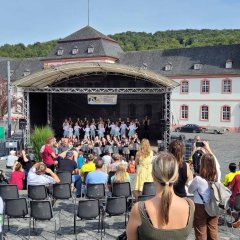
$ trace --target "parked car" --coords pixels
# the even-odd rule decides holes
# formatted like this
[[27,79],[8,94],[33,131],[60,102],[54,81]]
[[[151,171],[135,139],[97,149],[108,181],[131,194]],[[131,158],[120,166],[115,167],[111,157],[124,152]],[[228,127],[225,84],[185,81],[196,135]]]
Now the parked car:
[[210,127],[208,128],[207,128],[205,132],[208,133],[219,134],[223,134],[228,131],[226,128],[220,127]]
[[172,133],[170,136],[171,141],[176,140],[185,141],[186,140],[186,136],[184,134],[178,133]]
[[206,130],[206,128],[203,128],[198,125],[194,124],[186,124],[185,126],[176,128],[175,131],[178,132],[189,132],[196,133],[205,132]]

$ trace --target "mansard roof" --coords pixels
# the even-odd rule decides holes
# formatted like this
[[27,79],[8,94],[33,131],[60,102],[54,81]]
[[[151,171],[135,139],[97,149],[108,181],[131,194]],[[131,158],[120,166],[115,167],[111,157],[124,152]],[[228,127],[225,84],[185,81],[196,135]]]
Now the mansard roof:
[[[148,69],[163,75],[171,77],[173,76],[194,75],[203,75],[226,74],[240,74],[240,44],[235,44],[231,45],[227,45],[211,46],[188,48],[171,49],[161,50],[133,51],[122,54],[119,61],[122,64],[131,65],[137,67],[147,67]],[[227,59],[231,59],[233,63],[231,69],[225,69]],[[166,72],[165,67],[169,62],[172,64],[172,69]],[[194,64],[202,64],[201,69],[197,70],[194,69]]]
[[[51,52],[45,60],[56,59],[54,60],[63,59],[86,58],[106,57],[110,57],[118,60],[123,51],[118,43],[110,38],[99,32],[90,26],[86,26],[80,30],[59,41]],[[89,47],[93,47],[94,49],[92,53],[89,53],[88,50]],[[77,53],[73,54],[72,51],[74,47],[78,49]],[[63,49],[63,53],[60,55],[58,55],[58,50]]]
[[43,64],[40,60],[43,58],[36,58],[16,59],[12,59],[8,58],[0,61],[0,78],[7,79],[7,62],[9,59],[10,63],[11,75],[11,79],[12,81],[23,78],[24,76],[24,72],[27,72],[29,69],[29,73],[32,74],[41,71],[43,68]]

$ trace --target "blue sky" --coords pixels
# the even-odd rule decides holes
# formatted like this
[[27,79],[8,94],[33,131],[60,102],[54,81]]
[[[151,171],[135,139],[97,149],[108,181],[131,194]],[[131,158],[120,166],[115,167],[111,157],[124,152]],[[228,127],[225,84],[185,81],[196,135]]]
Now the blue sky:
[[[105,34],[110,34],[128,31],[136,31],[155,32],[160,30],[193,28],[196,29],[208,28],[213,29],[226,29],[224,28],[236,29],[240,29],[240,0],[143,0],[90,0],[90,25]],[[11,44],[20,43],[26,44],[62,38],[74,32],[87,25],[87,0],[0,0],[0,45],[7,43]]]

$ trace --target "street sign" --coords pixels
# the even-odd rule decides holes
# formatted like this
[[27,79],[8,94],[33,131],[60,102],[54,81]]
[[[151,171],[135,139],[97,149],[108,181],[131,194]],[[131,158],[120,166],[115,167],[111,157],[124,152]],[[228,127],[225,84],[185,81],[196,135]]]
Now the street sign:
[[0,126],[0,140],[4,140],[5,138],[5,128],[2,126]]

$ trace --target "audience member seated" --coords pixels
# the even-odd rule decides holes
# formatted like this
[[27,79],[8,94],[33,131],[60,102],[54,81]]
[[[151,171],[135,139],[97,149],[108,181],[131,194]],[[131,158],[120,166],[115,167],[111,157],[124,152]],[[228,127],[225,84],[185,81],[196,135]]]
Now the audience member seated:
[[127,171],[129,172],[127,173],[135,173],[136,171],[136,167],[134,157],[135,156],[131,156],[129,162]]
[[114,175],[117,170],[117,167],[120,163],[121,165],[121,155],[117,153],[114,153],[112,156],[112,162],[108,167],[108,172],[110,177],[111,174],[111,177]]
[[81,169],[85,161],[85,158],[83,154],[83,151],[80,150],[79,153],[77,160],[77,164],[79,169]]
[[76,187],[77,191],[76,192],[76,196],[79,197],[80,197],[81,193],[81,186],[82,180],[81,182],[81,177],[79,174],[79,170],[77,164],[73,159],[74,155],[74,153],[73,151],[69,151],[66,153],[66,157],[64,159],[60,157],[58,159],[58,171],[68,171],[72,173],[72,181]]
[[[60,180],[56,174],[49,168],[47,168],[47,167],[44,163],[40,162],[33,165],[28,174],[27,181],[27,185],[41,185],[50,186],[56,183],[60,183]],[[50,175],[47,175],[48,174]]]
[[18,157],[16,155],[16,151],[13,150],[12,149],[7,157],[6,169],[7,168],[13,168],[15,161],[19,160],[18,159]]
[[104,163],[104,165],[108,166],[109,165],[111,164],[112,157],[111,156],[109,152],[110,151],[106,151],[104,157],[103,155],[102,159]]
[[53,149],[53,145],[55,140],[53,137],[50,137],[46,139],[46,141],[45,145],[43,145],[40,151],[41,153],[42,159],[44,164],[46,164],[47,168],[49,168],[54,172],[55,167],[55,163],[54,158],[55,160],[57,156],[55,154]]
[[229,164],[229,168],[230,172],[229,173],[225,175],[223,183],[225,186],[229,186],[229,185],[234,178],[237,174],[240,174],[240,171],[236,171],[237,167],[236,163],[231,163]]
[[99,160],[96,161],[96,170],[88,173],[86,179],[86,184],[95,184],[100,183],[107,184],[108,176],[109,175],[102,171],[103,163],[103,161],[99,159]]
[[7,177],[6,179],[6,175],[4,171],[2,170],[0,170],[0,183],[1,185],[4,181],[7,185],[9,183]]
[[17,162],[15,162],[11,175],[10,182],[10,184],[17,185],[17,186],[19,190],[23,190],[24,185],[23,182],[25,178],[25,174],[23,169],[21,163]]
[[133,206],[127,228],[127,239],[133,240],[138,239],[138,240],[157,239],[182,240],[187,239],[192,230],[194,210],[194,204],[190,199],[180,198],[174,193],[173,186],[178,178],[178,164],[175,158],[172,154],[166,152],[162,152],[153,160],[152,167],[152,173],[156,188],[156,196],[144,202],[138,202]]
[[85,182],[85,176],[90,172],[95,171],[96,167],[95,162],[94,164],[95,156],[93,154],[89,154],[87,157],[87,162],[82,166],[81,170],[81,174],[83,178],[83,182]]
[[126,170],[126,164],[120,163],[122,164],[120,164],[117,166],[117,170],[114,176],[111,177],[111,183],[116,183],[114,182],[118,183],[125,182],[130,182],[130,177]]

